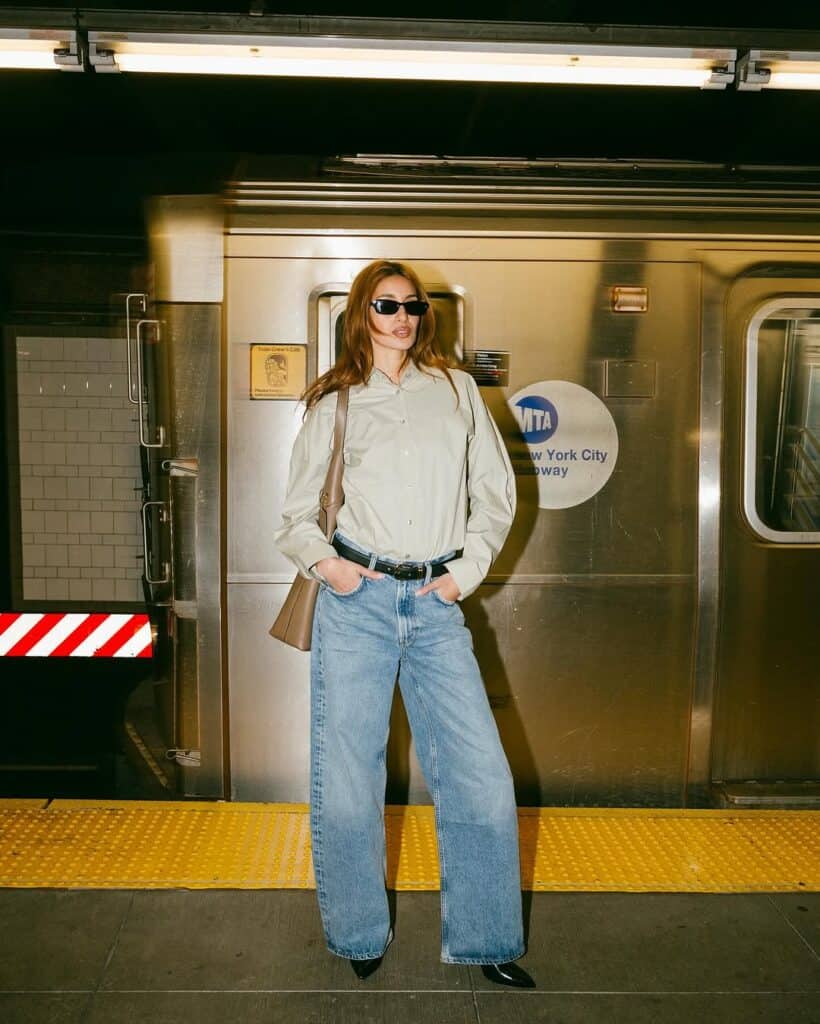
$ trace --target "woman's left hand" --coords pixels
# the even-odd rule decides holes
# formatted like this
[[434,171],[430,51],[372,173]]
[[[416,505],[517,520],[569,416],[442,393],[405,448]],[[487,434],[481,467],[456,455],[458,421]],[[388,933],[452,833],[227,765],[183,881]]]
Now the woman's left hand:
[[459,588],[454,578],[449,572],[446,572],[418,590],[416,596],[421,597],[433,590],[438,590],[443,598],[449,601],[456,601],[459,597],[461,593]]

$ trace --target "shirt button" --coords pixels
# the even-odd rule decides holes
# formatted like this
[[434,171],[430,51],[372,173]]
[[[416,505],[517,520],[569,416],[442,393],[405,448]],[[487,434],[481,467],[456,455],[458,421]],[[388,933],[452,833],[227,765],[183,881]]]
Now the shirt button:
[[403,424],[406,423],[406,419],[405,418],[401,418],[399,422]]
[[408,525],[412,525],[412,519],[409,519],[408,521]]

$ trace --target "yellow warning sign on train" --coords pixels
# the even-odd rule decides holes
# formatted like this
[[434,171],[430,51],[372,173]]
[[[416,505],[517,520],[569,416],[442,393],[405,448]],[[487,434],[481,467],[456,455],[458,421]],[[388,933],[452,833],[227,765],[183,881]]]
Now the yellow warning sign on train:
[[306,346],[297,344],[250,344],[250,398],[255,399],[298,399],[306,385],[307,371]]

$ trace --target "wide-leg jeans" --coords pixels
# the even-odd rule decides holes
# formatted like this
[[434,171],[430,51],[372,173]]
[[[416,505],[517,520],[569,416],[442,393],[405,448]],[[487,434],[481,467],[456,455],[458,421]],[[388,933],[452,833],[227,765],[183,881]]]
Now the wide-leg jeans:
[[387,575],[377,581],[363,576],[355,590],[341,595],[322,583],[314,619],[311,660],[311,836],[318,898],[328,949],[351,960],[382,956],[392,938],[385,886],[386,859],[384,821],[386,754],[391,706],[397,674],[419,761],[434,803],[441,883],[441,961],[448,963],[498,963],[514,960],[524,953],[516,804],[512,779],[460,607],[432,592],[418,598],[416,594],[425,581],[401,581]]

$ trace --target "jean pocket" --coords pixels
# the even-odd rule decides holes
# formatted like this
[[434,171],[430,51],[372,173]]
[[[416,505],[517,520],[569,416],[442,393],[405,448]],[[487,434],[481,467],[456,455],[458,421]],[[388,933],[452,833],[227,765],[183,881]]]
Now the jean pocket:
[[324,583],[323,585],[326,590],[335,597],[342,598],[352,597],[360,592],[363,588],[368,577],[363,575],[359,577],[359,583],[350,591],[344,592],[340,592],[331,587],[329,583]]
[[441,596],[439,590],[435,589],[430,592],[437,601],[446,607],[451,607],[455,605],[457,601],[451,601]]

